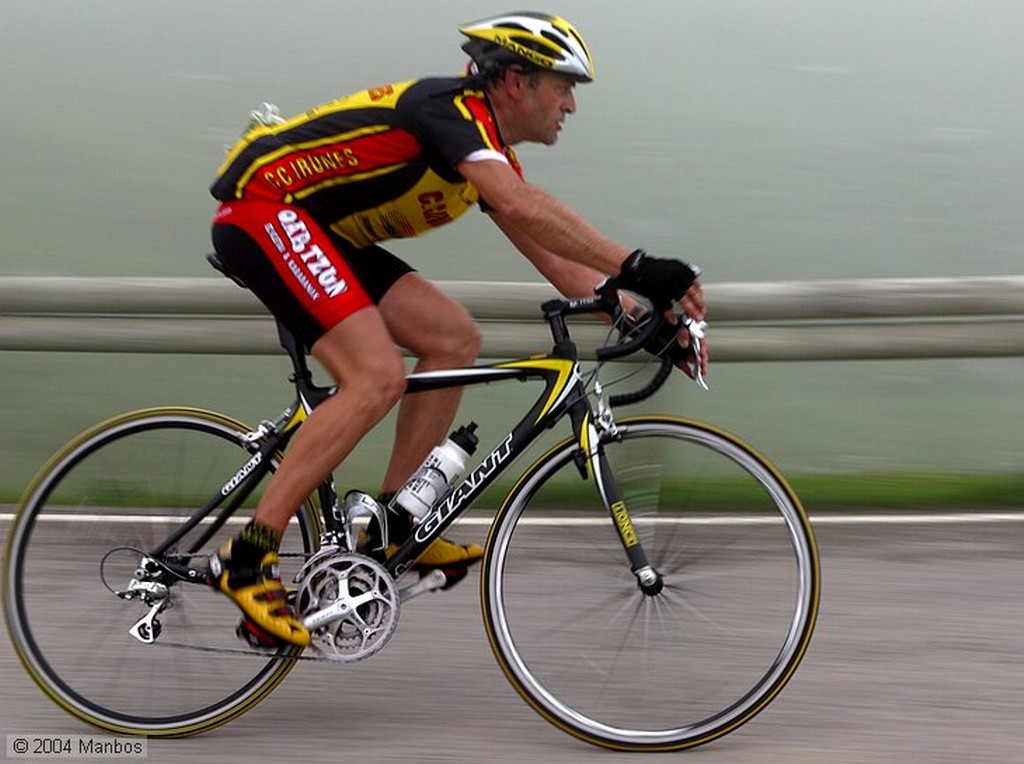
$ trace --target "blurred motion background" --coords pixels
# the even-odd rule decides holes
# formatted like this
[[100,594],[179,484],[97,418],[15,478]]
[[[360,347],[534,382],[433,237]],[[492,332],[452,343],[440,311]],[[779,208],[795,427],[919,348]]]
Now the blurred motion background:
[[[865,0],[823,4],[809,0],[647,0],[635,3],[560,0],[536,5],[569,18],[585,34],[595,58],[597,80],[577,90],[578,105],[556,147],[521,146],[527,178],[550,190],[619,241],[702,264],[707,282],[1024,274],[1024,108],[1020,42],[1024,35],[1024,5],[1014,0]],[[206,190],[225,152],[260,101],[276,102],[286,116],[357,89],[430,74],[457,74],[464,66],[457,24],[511,8],[505,1],[479,0],[272,3],[259,0],[100,0],[4,0],[0,19],[0,276],[216,276],[204,261],[214,203]],[[710,394],[680,383],[646,407],[704,419],[742,435],[790,475],[811,510],[839,503],[991,503],[1014,500],[991,486],[1021,485],[1024,359],[1006,359],[712,365]],[[68,438],[99,419],[143,405],[183,404],[214,408],[248,421],[275,414],[291,399],[285,358],[0,352],[0,395],[6,432],[0,442],[0,501],[12,502],[41,463]],[[454,225],[392,248],[433,279],[535,281],[539,278],[482,214],[471,213]],[[464,415],[480,421],[482,442],[492,443],[511,425],[530,390],[507,386],[469,391]],[[391,430],[385,423],[345,466],[340,480],[373,490],[382,473]]]

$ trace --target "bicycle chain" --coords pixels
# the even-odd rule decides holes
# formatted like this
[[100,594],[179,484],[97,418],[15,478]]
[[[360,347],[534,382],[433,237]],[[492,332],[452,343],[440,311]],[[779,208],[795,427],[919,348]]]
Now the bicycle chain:
[[324,656],[298,655],[292,656],[258,652],[254,649],[249,649],[222,647],[217,647],[175,642],[165,642],[158,639],[152,646],[200,651],[221,654],[240,655],[264,659],[277,659],[291,661],[323,662],[338,664],[343,662]]

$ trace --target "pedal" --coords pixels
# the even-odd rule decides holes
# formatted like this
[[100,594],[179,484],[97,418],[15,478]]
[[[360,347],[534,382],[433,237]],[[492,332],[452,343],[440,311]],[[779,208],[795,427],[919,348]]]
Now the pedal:
[[448,585],[447,577],[444,571],[437,569],[422,572],[418,581],[400,590],[399,593],[400,601],[404,603],[410,599],[425,593],[443,589]]
[[439,573],[444,579],[443,584],[439,588],[442,592],[451,588],[464,579],[468,572],[468,565],[461,565],[444,568],[436,568],[429,570],[425,570],[421,572],[421,577],[431,576]]
[[400,599],[403,603],[412,598],[431,591],[445,591],[451,588],[465,578],[468,572],[468,565],[443,568],[429,568],[417,569],[420,577],[418,581],[402,589],[399,593]]

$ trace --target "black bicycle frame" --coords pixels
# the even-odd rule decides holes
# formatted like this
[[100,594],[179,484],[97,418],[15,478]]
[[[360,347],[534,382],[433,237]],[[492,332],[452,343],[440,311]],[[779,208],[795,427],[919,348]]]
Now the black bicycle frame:
[[[566,324],[565,316],[609,310],[607,297],[579,300],[554,300],[541,306],[555,342],[551,353],[492,365],[409,374],[406,394],[509,380],[542,379],[545,388],[524,417],[459,484],[447,493],[416,526],[414,532],[384,564],[395,578],[407,570],[415,561],[494,480],[546,430],[568,413],[579,450],[577,465],[583,478],[593,475],[606,507],[610,511],[634,573],[648,564],[633,528],[622,496],[608,467],[580,372],[578,354]],[[197,571],[162,559],[164,554],[219,507],[216,518],[187,550],[189,554],[197,552],[243,503],[267,474],[306,416],[334,390],[313,385],[304,350],[290,332],[279,325],[281,342],[293,362],[297,399],[273,425],[264,424],[253,436],[252,456],[229,478],[220,491],[149,554],[183,581],[202,580]],[[339,510],[332,475],[317,490],[325,531],[341,539],[345,521]],[[623,356],[633,352],[654,334],[655,326],[643,336],[597,356],[606,358]],[[650,394],[663,382],[663,367],[643,392]]]

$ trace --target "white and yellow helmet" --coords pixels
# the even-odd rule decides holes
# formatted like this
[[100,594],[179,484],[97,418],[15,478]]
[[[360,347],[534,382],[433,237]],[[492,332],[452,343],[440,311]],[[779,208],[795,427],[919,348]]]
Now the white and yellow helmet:
[[537,12],[514,12],[469,23],[460,27],[458,31],[470,38],[461,48],[471,57],[479,72],[517,62],[529,64],[538,69],[566,74],[581,82],[593,81],[593,63],[585,42],[577,30],[563,18]]

